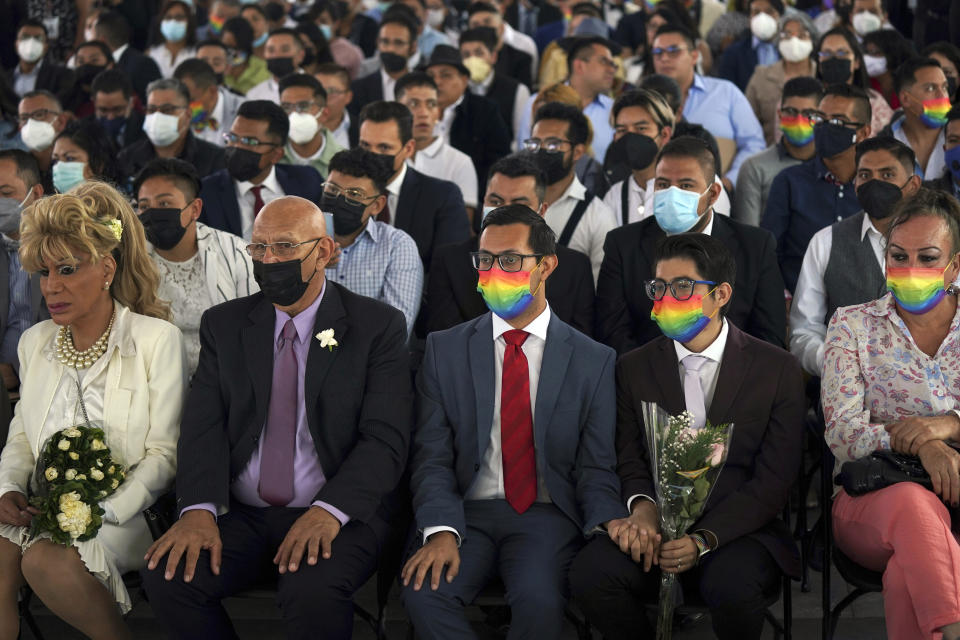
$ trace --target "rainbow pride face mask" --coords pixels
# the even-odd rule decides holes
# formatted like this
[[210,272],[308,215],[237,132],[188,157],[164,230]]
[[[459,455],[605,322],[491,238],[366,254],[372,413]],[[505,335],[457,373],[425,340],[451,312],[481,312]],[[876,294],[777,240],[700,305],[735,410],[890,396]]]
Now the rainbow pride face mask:
[[814,140],[814,126],[811,120],[802,114],[798,114],[794,117],[786,116],[782,117],[780,121],[780,128],[788,142],[795,146],[804,146]]
[[208,118],[208,113],[204,108],[202,102],[196,101],[189,102],[190,115],[191,119],[190,121],[192,126],[196,127]]
[[951,104],[948,97],[925,100],[923,100],[923,113],[921,117],[922,122],[928,127],[934,129],[943,127],[947,122],[947,114],[951,108]]
[[[482,296],[487,307],[494,313],[503,319],[508,321],[522,314],[533,303],[536,292],[530,293],[530,279],[532,272],[523,271],[511,272],[504,271],[496,265],[487,271],[479,271],[477,290]],[[542,279],[536,290],[542,286]]]
[[[704,315],[702,305],[703,295],[693,295],[688,300],[679,301],[667,292],[661,299],[654,302],[651,317],[657,324],[664,335],[669,338],[681,343],[687,343],[695,338],[709,323],[719,310],[719,307],[709,316]],[[715,286],[707,295],[715,291]]]
[[945,297],[946,293],[943,276],[949,266],[943,269],[933,268],[887,267],[887,289],[892,292],[895,299],[903,309],[912,314],[923,314],[930,311]]
[[208,19],[208,23],[210,27],[210,30],[213,34],[218,36],[222,33],[224,24],[226,20],[224,17],[215,14],[211,14]]

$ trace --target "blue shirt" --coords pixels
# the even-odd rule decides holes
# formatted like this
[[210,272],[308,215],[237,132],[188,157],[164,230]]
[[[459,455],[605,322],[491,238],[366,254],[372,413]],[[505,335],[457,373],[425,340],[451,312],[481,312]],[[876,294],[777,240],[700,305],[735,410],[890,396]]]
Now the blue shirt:
[[695,74],[693,83],[690,88],[682,112],[683,120],[703,126],[716,138],[725,138],[735,141],[737,152],[725,177],[735,185],[740,166],[747,158],[765,149],[766,145],[762,128],[752,108],[744,95],[733,83],[723,79],[705,77]]
[[861,210],[852,181],[844,184],[838,183],[819,157],[815,157],[780,172],[773,180],[760,226],[772,232],[777,241],[778,260],[787,289],[792,292],[796,286],[805,252],[810,241],[816,232]]
[[439,44],[451,45],[449,38],[444,34],[427,25],[419,37],[417,45],[423,59],[429,58],[435,46]]
[[30,316],[31,312],[29,275],[22,269],[15,243],[4,238],[3,242],[7,254],[6,258],[8,262],[8,290],[9,302],[7,312],[7,321],[0,346],[0,362],[12,364],[15,370],[19,372],[19,367],[17,349],[20,337],[26,329],[30,327]]
[[779,61],[780,57],[779,53],[775,44],[771,42],[764,42],[759,40],[756,36],[752,36],[752,46],[756,53],[758,66],[766,66]]
[[[593,139],[591,145],[595,159],[602,164],[607,150],[613,139],[614,129],[610,122],[612,108],[614,100],[605,94],[600,94],[582,110],[590,121],[593,129]],[[523,111],[522,117],[518,125],[516,143],[518,150],[522,150],[523,141],[531,137],[532,125],[532,108],[538,94],[532,94]],[[761,130],[761,142],[763,141]]]
[[357,294],[377,299],[403,312],[406,320],[408,337],[412,335],[413,325],[420,307],[424,276],[422,264],[415,241],[405,232],[385,223],[369,218],[365,228],[350,246],[343,248],[339,261],[335,266],[326,268],[326,277]]

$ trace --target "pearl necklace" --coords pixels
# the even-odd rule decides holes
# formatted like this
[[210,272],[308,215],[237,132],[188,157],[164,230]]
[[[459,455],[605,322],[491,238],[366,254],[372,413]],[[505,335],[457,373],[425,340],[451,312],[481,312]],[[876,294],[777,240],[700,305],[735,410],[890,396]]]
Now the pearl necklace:
[[113,314],[105,331],[93,345],[84,351],[77,351],[73,343],[72,332],[69,326],[64,326],[59,329],[56,341],[56,348],[58,361],[65,366],[81,369],[89,368],[94,363],[105,353],[114,320],[115,314]]

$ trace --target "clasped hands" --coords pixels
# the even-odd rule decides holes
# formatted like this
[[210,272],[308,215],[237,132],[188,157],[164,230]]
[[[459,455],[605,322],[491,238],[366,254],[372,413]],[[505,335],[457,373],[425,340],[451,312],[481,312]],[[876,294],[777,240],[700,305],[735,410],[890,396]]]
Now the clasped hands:
[[699,557],[699,551],[695,542],[688,535],[675,540],[663,542],[660,532],[656,505],[649,500],[638,498],[634,503],[632,513],[629,517],[610,521],[606,525],[607,531],[612,541],[617,544],[622,552],[629,555],[638,564],[642,563],[645,572],[649,572],[653,565],[658,565],[663,572],[680,574],[694,567]]
[[[149,570],[155,569],[164,556],[168,554],[164,579],[172,581],[181,558],[185,559],[184,572],[184,582],[192,581],[201,550],[208,550],[210,554],[210,566],[214,575],[219,575],[222,556],[222,543],[216,521],[211,513],[203,509],[195,509],[186,512],[164,535],[153,543],[144,556]],[[342,526],[337,518],[321,507],[313,506],[306,510],[291,526],[275,555],[273,562],[277,567],[280,574],[297,571],[306,552],[308,565],[316,565],[319,557],[329,559],[332,555],[331,546]]]
[[954,506],[960,505],[960,453],[945,443],[946,440],[960,440],[960,419],[953,412],[942,416],[924,417],[913,417],[884,426],[890,436],[892,449],[899,452],[918,456],[924,468],[930,475],[934,493],[945,502]]

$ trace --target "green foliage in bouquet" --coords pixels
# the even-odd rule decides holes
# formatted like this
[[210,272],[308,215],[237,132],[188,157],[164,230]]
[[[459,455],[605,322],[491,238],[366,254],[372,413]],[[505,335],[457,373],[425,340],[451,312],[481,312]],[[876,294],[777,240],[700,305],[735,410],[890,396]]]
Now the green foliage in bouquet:
[[660,441],[659,482],[661,486],[690,487],[689,491],[682,491],[675,511],[679,520],[689,523],[699,517],[712,487],[709,471],[718,467],[724,462],[730,431],[730,424],[713,425],[708,422],[704,427],[696,430],[692,428],[693,416],[687,411],[670,417],[663,437]]
[[58,432],[48,439],[39,455],[32,485],[36,490],[29,503],[40,511],[32,520],[31,536],[44,532],[49,533],[55,542],[66,545],[75,540],[84,541],[94,538],[101,526],[104,510],[98,505],[119,487],[125,477],[124,467],[113,460],[102,429],[85,426],[74,426]]

